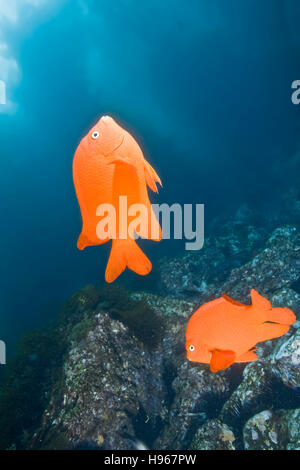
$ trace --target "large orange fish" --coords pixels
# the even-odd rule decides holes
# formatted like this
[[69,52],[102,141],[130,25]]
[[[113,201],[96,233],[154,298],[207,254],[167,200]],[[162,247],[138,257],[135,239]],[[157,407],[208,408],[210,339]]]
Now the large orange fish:
[[[119,196],[126,196],[128,208],[133,204],[141,204],[146,208],[148,225],[146,230],[144,223],[138,233],[141,237],[159,241],[161,237],[161,228],[152,210],[147,191],[147,184],[153,191],[157,192],[156,182],[161,184],[160,178],[144,157],[140,147],[132,136],[109,116],[104,116],[98,122],[81,141],[75,153],[73,163],[73,178],[77,197],[80,206],[83,224],[81,233],[77,243],[78,248],[82,250],[88,246],[103,244],[113,237],[112,248],[105,275],[106,282],[111,282],[122,273],[127,266],[132,270],[142,275],[148,274],[152,267],[151,263],[138,246],[128,228],[133,217],[128,217],[128,225],[125,236],[118,238],[119,204]],[[115,207],[117,224],[115,237],[107,235],[107,237],[99,238],[97,234],[97,226],[99,222],[98,207],[103,204],[110,204]]]
[[219,298],[203,305],[193,314],[188,323],[186,334],[186,344],[187,358],[191,361],[210,364],[210,369],[213,373],[229,367],[236,362],[250,362],[259,359],[255,353],[255,345],[260,342],[279,337],[285,334],[296,320],[295,314],[287,308],[273,308],[270,302],[252,288],[251,293],[252,305],[248,306],[233,300],[224,294]]

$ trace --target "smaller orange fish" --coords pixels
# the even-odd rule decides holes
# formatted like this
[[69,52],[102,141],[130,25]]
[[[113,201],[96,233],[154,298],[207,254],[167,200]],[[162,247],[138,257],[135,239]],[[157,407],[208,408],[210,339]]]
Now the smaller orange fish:
[[188,323],[186,333],[186,345],[187,357],[190,361],[210,364],[210,371],[215,372],[230,367],[233,363],[250,362],[259,359],[255,353],[255,345],[260,342],[266,341],[283,335],[288,332],[289,326],[296,322],[296,315],[288,308],[272,308],[270,301],[260,295],[256,290],[252,289],[251,293],[252,305],[248,306],[233,300],[224,294],[219,298],[203,305],[193,314]]

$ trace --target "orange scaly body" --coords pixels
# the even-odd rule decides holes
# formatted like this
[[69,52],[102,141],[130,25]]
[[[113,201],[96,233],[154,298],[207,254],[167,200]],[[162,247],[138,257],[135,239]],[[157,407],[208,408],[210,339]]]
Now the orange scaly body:
[[[161,231],[158,221],[153,214],[147,191],[147,184],[153,191],[157,192],[156,182],[161,183],[157,174],[145,159],[141,150],[135,139],[109,116],[104,116],[99,121],[82,140],[75,153],[73,163],[73,176],[76,193],[80,207],[83,223],[82,230],[77,243],[78,248],[82,250],[87,246],[98,245],[107,242],[111,237],[99,239],[96,231],[99,220],[96,209],[102,204],[110,204],[114,206],[119,220],[119,196],[126,196],[128,200],[128,207],[132,204],[142,204],[146,207],[149,224],[149,230],[138,233],[145,238],[161,240]],[[125,239],[119,239],[117,226],[117,235],[114,239],[105,277],[108,282],[112,282],[127,266],[139,274],[147,274],[151,269],[151,263],[139,248],[126,228]],[[153,226],[153,233],[158,234],[151,237],[151,222]]]

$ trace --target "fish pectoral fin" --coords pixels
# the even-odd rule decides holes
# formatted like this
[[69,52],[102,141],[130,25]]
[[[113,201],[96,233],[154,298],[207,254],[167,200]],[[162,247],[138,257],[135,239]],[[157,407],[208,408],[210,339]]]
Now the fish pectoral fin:
[[145,176],[146,182],[148,186],[153,192],[158,193],[157,185],[156,184],[153,177],[152,176],[149,172],[145,171]]
[[132,162],[128,157],[122,156],[110,156],[106,158],[106,162],[109,164],[126,164],[131,166],[135,169],[136,169],[135,165]]
[[219,370],[226,369],[232,365],[235,362],[236,358],[236,353],[230,350],[224,350],[216,349],[212,351],[212,355],[210,363],[210,370],[213,372],[218,372]]
[[149,187],[153,192],[157,193],[158,191],[156,183],[159,183],[161,187],[162,185],[162,184],[161,180],[151,165],[145,160],[144,159],[144,164],[145,176],[147,184]]
[[238,357],[237,356],[236,362],[240,363],[245,362],[250,362],[255,361],[259,359],[255,352],[256,351],[255,347],[254,349],[252,349],[243,354]]

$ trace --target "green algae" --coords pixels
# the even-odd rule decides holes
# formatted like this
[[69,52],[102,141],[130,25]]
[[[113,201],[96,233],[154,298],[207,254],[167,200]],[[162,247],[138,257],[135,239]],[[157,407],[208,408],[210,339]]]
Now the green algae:
[[21,337],[15,357],[6,365],[4,377],[0,389],[0,450],[15,447],[19,449],[31,447],[32,432],[39,426],[47,401],[47,393],[60,372],[64,349],[64,345],[55,332],[50,330],[46,332],[30,332]]
[[100,293],[98,289],[93,285],[89,284],[72,295],[64,304],[61,311],[58,319],[60,323],[68,322],[76,319],[83,311],[85,312],[92,309],[96,307],[99,302],[100,298]]

